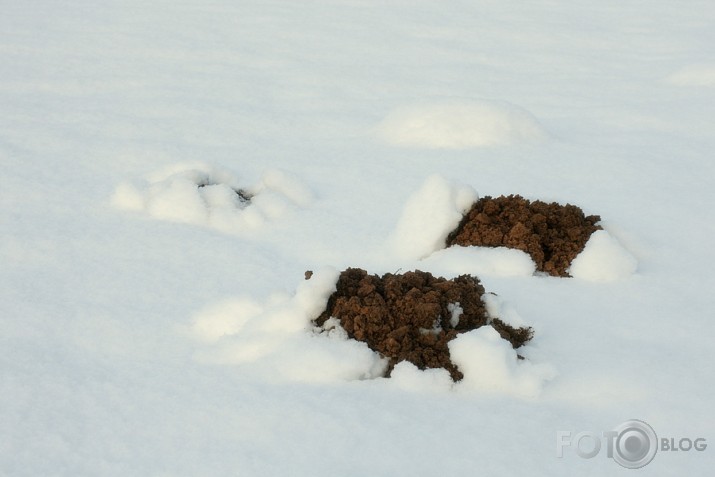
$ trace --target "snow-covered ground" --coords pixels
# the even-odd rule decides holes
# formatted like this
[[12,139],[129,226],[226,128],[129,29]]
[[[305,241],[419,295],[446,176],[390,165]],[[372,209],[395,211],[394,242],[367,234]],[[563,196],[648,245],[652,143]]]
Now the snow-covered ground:
[[[630,473],[604,454],[582,460],[571,446],[556,458],[557,432],[608,431],[629,418],[647,421],[662,438],[715,438],[713,335],[715,203],[715,4],[709,1],[438,2],[434,1],[71,1],[3,2],[0,28],[0,475],[218,476],[611,475]],[[454,387],[440,370],[422,372],[404,363],[390,379],[378,378],[381,361],[364,346],[345,340],[339,330],[316,337],[307,324],[331,289],[336,272],[351,265],[379,274],[417,268],[446,276],[476,272],[506,318],[535,327],[535,337],[516,364],[512,351],[485,329],[462,336],[449,345],[466,379]],[[515,250],[438,250],[440,242],[473,197],[514,193],[533,199],[573,203],[602,218],[605,229],[567,279],[534,275],[531,260]],[[651,475],[707,475],[715,463],[710,449],[660,453],[641,471]],[[254,197],[249,205],[233,192],[239,189]]]

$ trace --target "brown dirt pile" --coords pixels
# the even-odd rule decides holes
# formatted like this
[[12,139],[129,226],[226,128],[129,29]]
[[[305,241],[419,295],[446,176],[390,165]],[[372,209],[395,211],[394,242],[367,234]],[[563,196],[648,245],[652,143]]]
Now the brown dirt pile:
[[587,241],[593,232],[602,228],[595,224],[601,220],[597,215],[585,216],[580,208],[571,204],[563,205],[538,201],[529,201],[518,195],[493,197],[487,196],[477,201],[472,207],[455,230],[451,232],[447,239],[447,246],[455,245],[517,248],[529,254],[536,263],[537,270],[555,276],[568,277],[567,271],[572,261],[583,249]]
[[[326,310],[313,322],[321,328],[329,318],[336,317],[350,338],[366,342],[370,348],[389,359],[387,377],[398,362],[405,360],[409,361],[421,369],[442,367],[448,370],[453,380],[458,381],[464,376],[451,361],[447,343],[461,333],[487,325],[489,321],[481,296],[486,292],[476,277],[464,275],[451,280],[434,276],[427,272],[417,271],[401,274],[369,275],[364,269],[350,268],[341,273],[337,283],[337,290],[329,298]],[[516,349],[532,338],[532,328],[513,328],[495,317],[490,324]]]

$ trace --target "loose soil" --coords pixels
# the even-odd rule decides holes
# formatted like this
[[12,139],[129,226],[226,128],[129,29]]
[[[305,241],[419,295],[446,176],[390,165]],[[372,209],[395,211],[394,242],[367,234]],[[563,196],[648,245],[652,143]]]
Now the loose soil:
[[[434,276],[427,272],[417,271],[401,274],[369,275],[364,269],[350,268],[340,273],[337,289],[329,298],[326,309],[313,322],[321,328],[330,317],[338,319],[350,338],[365,342],[373,350],[390,359],[386,376],[388,376],[396,364],[407,359],[420,369],[433,368],[445,368],[456,382],[464,376],[451,361],[447,344],[459,334],[490,324],[516,349],[532,338],[534,331],[530,328],[514,328],[498,319],[488,317],[484,303],[481,298],[486,291],[476,277],[463,275],[451,280]],[[306,280],[312,273],[306,272]]]
[[518,195],[493,197],[487,196],[477,201],[463,218],[457,228],[449,234],[445,245],[496,247],[507,247],[521,250],[529,254],[536,264],[537,270],[554,276],[569,277],[568,270],[573,259],[581,252],[592,233],[602,228],[596,224],[601,220],[597,215],[585,216],[580,208],[570,204],[564,205],[539,201],[530,201]]

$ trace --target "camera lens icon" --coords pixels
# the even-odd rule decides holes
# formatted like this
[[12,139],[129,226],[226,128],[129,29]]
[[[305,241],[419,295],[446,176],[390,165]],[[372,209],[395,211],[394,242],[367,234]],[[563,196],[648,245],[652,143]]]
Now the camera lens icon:
[[630,420],[622,423],[613,430],[617,433],[615,440],[613,458],[617,463],[626,468],[633,469],[640,468],[646,465],[652,461],[657,451],[657,437],[651,426],[644,422],[639,420]]

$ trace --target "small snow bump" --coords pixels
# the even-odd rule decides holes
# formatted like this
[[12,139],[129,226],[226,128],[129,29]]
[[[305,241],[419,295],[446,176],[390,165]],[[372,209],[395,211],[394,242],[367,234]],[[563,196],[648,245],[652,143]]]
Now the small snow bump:
[[450,303],[447,308],[451,314],[450,319],[450,324],[454,329],[459,325],[460,318],[464,311],[458,302],[454,303]]
[[600,230],[593,233],[589,239],[583,251],[573,260],[569,270],[570,275],[576,278],[592,281],[613,281],[623,279],[632,275],[637,270],[637,259],[628,251],[611,235],[605,230]]
[[700,87],[715,87],[715,64],[694,64],[682,68],[666,78],[666,82],[677,86]]
[[391,247],[396,255],[405,259],[420,259],[444,247],[449,232],[457,226],[463,215],[477,198],[477,192],[469,186],[451,182],[438,174],[428,177],[420,189],[411,196],[404,207],[402,215],[389,239]]
[[521,107],[502,101],[480,100],[464,100],[462,101],[446,101],[412,105],[398,108],[391,112],[380,124],[378,128],[379,136],[386,142],[395,146],[435,149],[464,149],[505,145],[542,140],[548,135],[533,115]]
[[312,200],[312,192],[297,178],[283,171],[268,170],[258,182],[251,186],[245,186],[237,176],[228,170],[202,163],[192,162],[173,165],[148,175],[144,181],[135,183],[122,183],[117,186],[111,201],[115,207],[126,210],[142,211],[157,219],[210,227],[231,234],[238,234],[259,229],[271,221],[282,219],[295,209],[308,206]]
[[495,329],[489,326],[485,326],[460,335],[449,343],[450,354],[453,361],[464,374],[464,379],[455,385],[455,390],[460,391],[505,394],[525,398],[538,397],[545,382],[556,376],[555,368],[545,363],[534,363],[528,360],[518,360],[516,351],[503,339]]

